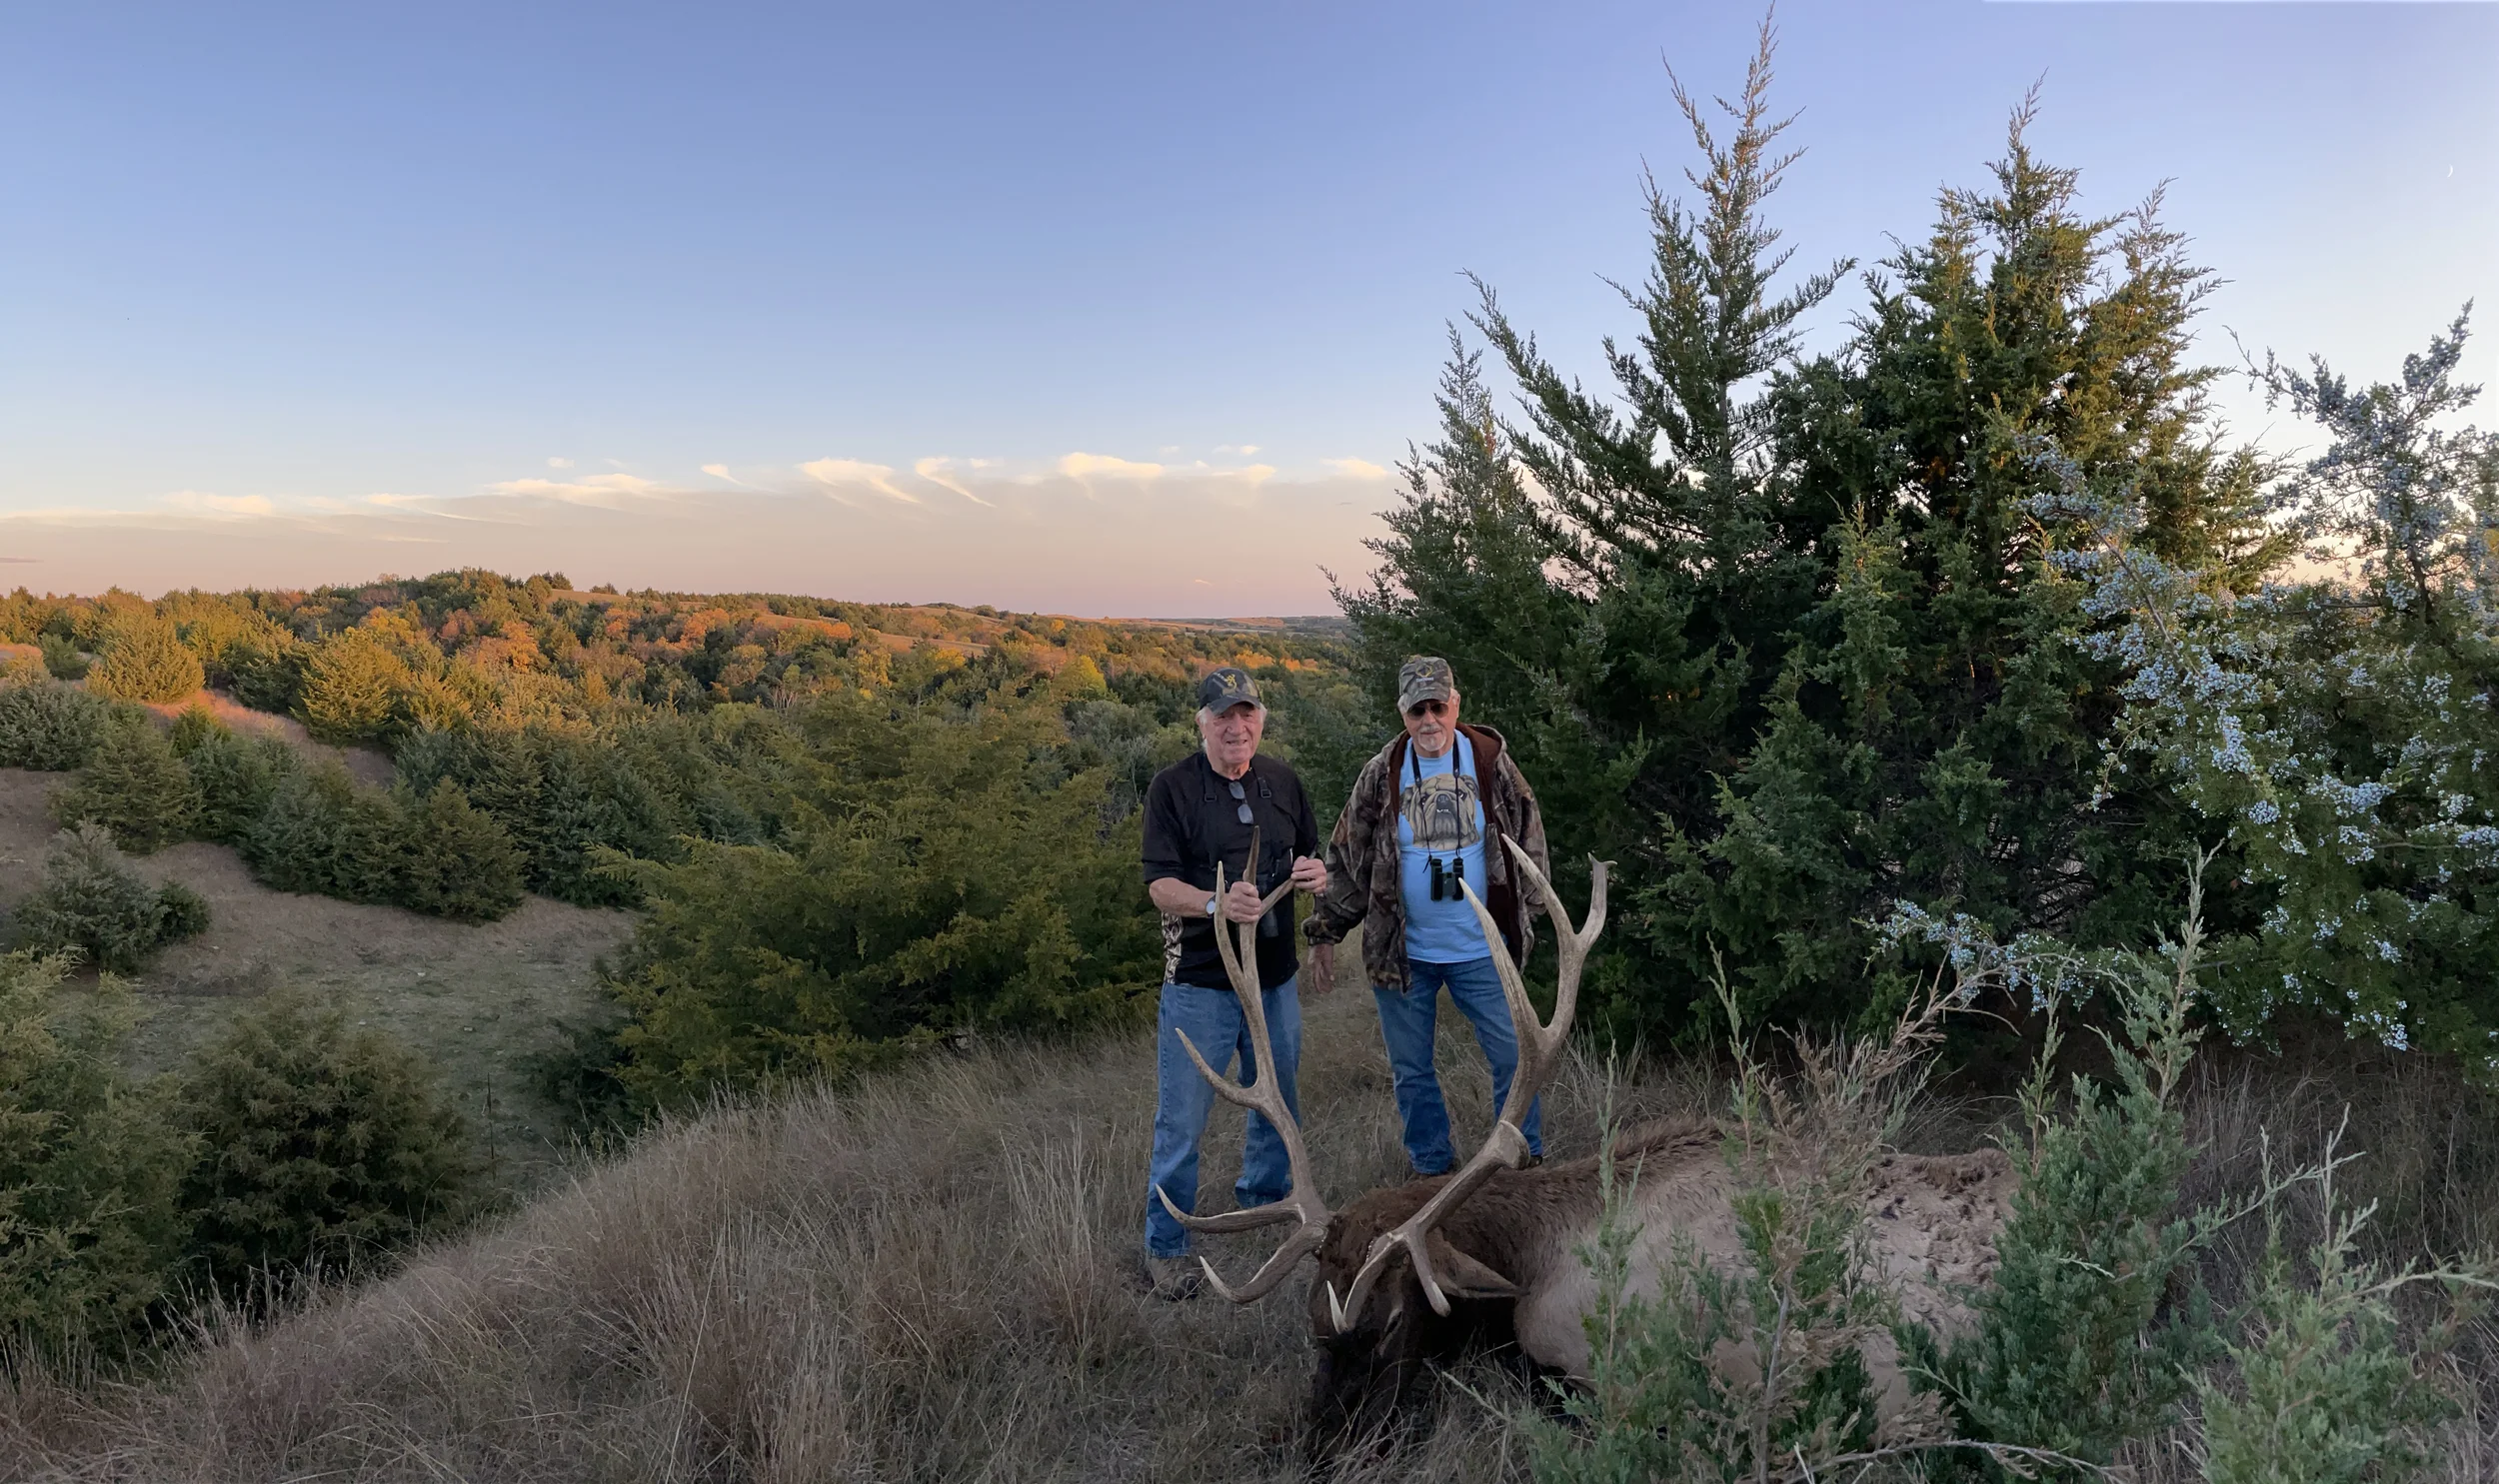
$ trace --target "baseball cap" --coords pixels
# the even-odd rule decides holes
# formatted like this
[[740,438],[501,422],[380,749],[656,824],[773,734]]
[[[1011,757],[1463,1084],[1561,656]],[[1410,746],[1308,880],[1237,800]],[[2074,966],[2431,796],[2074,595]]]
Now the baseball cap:
[[1214,670],[1202,680],[1198,689],[1198,697],[1201,708],[1219,715],[1234,706],[1246,703],[1263,707],[1255,684],[1247,672],[1237,667],[1226,666]]
[[1447,661],[1434,657],[1415,656],[1408,659],[1400,669],[1398,677],[1398,710],[1402,713],[1425,701],[1436,700],[1446,702],[1454,692],[1453,676]]

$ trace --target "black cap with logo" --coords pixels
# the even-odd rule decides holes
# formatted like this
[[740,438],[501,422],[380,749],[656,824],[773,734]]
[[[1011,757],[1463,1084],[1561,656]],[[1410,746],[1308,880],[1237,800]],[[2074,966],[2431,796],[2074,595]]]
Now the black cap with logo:
[[1216,669],[1202,680],[1198,689],[1198,698],[1202,709],[1220,715],[1235,706],[1246,704],[1263,707],[1255,684],[1247,672],[1237,667],[1226,666]]

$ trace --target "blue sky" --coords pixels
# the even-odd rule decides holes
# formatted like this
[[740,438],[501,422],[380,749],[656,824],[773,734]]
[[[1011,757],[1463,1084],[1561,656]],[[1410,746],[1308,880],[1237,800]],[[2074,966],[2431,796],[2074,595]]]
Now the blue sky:
[[[1470,305],[1461,271],[1481,273],[1564,363],[1584,366],[1625,317],[1602,279],[1642,270],[1641,167],[1669,176],[1688,159],[1661,63],[1701,91],[1735,85],[1758,12],[1726,4],[765,5],[14,6],[0,25],[0,558],[36,589],[307,584],[476,563],[634,585],[782,590],[1114,613],[1311,612],[1326,606],[1320,567],[1358,573],[1388,464],[1428,431],[1442,324]],[[1788,3],[1777,91],[1807,152],[1773,207],[1803,263],[1876,256],[1927,226],[1938,187],[1977,182],[2017,98],[2041,81],[2040,148],[2081,169],[2090,205],[2119,210],[2167,179],[2169,217],[2227,279],[2204,322],[2219,360],[2228,337],[2381,375],[2472,297],[2499,315],[2499,4]],[[2238,425],[2279,444],[2301,436],[2234,394]],[[2474,374],[2499,383],[2499,327],[2476,346]],[[1861,296],[1848,288],[1816,327],[1826,341]]]

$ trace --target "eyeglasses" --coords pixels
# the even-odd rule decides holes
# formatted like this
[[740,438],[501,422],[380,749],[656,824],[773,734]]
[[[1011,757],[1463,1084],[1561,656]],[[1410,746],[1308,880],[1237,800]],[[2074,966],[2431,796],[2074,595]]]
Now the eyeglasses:
[[1407,715],[1414,718],[1435,717],[1445,714],[1447,708],[1445,703],[1438,701],[1423,701],[1408,710]]
[[1254,822],[1254,815],[1251,807],[1247,800],[1248,796],[1243,781],[1233,779],[1229,784],[1229,790],[1232,797],[1238,801],[1237,814],[1240,821],[1246,824]]

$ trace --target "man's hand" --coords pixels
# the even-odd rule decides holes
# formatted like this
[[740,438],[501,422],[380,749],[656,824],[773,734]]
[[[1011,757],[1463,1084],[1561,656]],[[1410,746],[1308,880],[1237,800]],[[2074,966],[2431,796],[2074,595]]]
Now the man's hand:
[[1313,986],[1318,993],[1330,993],[1335,986],[1334,943],[1314,943],[1310,945],[1308,965],[1303,976],[1304,983]]
[[1260,894],[1254,885],[1245,879],[1233,883],[1225,893],[1222,904],[1223,915],[1229,920],[1240,923],[1256,922],[1262,915]]
[[1300,856],[1295,859],[1291,873],[1291,880],[1298,889],[1313,893],[1323,892],[1327,884],[1328,874],[1324,860],[1316,856]]

